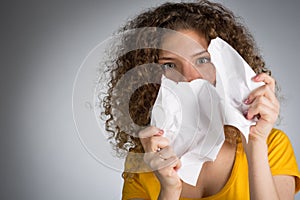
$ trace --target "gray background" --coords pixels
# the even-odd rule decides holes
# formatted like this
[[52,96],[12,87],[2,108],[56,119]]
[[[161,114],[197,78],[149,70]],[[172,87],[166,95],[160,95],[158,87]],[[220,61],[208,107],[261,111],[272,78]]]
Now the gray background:
[[[130,17],[148,7],[164,1],[151,1],[129,0],[103,2],[99,1],[37,1],[13,1],[1,1],[0,9],[1,31],[0,44],[1,58],[0,87],[1,95],[0,100],[1,146],[0,144],[1,163],[0,167],[1,171],[0,199],[37,199],[41,200],[52,199],[60,200],[71,199],[120,199],[122,181],[120,173],[105,167],[92,158],[85,150],[78,139],[72,116],[72,86],[78,68],[89,51],[96,45],[107,38],[122,24]],[[300,54],[299,48],[300,22],[299,1],[295,0],[278,1],[260,0],[250,1],[224,0],[220,1],[229,7],[238,15],[242,16],[245,22],[253,33],[262,51],[268,66],[273,70],[273,74],[278,81],[282,89],[282,95],[286,98],[281,107],[283,120],[278,127],[284,130],[289,136],[294,147],[298,162],[300,161],[300,136],[298,129],[299,100],[300,98],[298,77],[300,73],[299,62]],[[295,198],[300,200],[300,194]]]

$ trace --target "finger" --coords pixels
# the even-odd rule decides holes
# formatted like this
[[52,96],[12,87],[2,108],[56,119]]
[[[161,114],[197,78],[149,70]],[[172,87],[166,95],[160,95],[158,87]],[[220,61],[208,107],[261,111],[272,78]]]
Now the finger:
[[160,158],[165,160],[173,156],[176,156],[175,152],[172,150],[174,149],[169,146],[168,146],[164,148],[159,152],[157,153]]
[[150,126],[140,131],[138,135],[140,139],[141,138],[147,138],[157,135],[163,135],[164,132],[162,132],[164,131],[154,126]]
[[144,161],[152,168],[150,169],[156,170],[164,168],[168,166],[172,166],[177,169],[179,169],[181,165],[180,161],[179,163],[178,163],[173,160],[179,160],[172,148],[169,146],[168,146],[164,148],[159,152],[146,152],[144,156]]
[[176,156],[171,156],[171,157],[163,161],[160,169],[166,168],[169,167],[167,168],[177,169],[177,168],[179,169],[181,165],[180,159]]
[[251,140],[256,140],[260,138],[261,139],[265,142],[267,137],[268,137],[268,133],[269,133],[273,126],[269,123],[263,120],[260,120],[258,123],[260,124],[253,125],[250,127],[249,138]]
[[252,78],[253,81],[258,82],[263,82],[270,87],[273,92],[275,92],[275,79],[268,75],[269,74],[263,73],[261,73]]
[[266,85],[257,88],[250,93],[248,97],[244,102],[247,105],[251,104],[255,99],[261,96],[263,96],[267,98],[270,102],[270,103],[275,105],[279,107],[279,102],[274,92]]
[[269,107],[266,106],[262,108],[262,106],[259,106],[253,109],[249,109],[246,118],[249,120],[254,119],[254,117],[259,116],[259,120],[263,120],[262,119],[268,122],[273,124],[276,120],[278,116],[278,112],[274,110]]
[[261,86],[252,91],[248,96],[248,98],[243,102],[248,105],[252,103],[255,99],[256,97],[260,96],[264,96],[268,98],[272,103],[275,103],[277,100],[275,93],[271,90],[269,86],[265,85]]
[[179,168],[180,170],[181,165],[181,161],[177,157],[173,160],[167,160],[170,162],[164,167],[159,167],[157,171],[160,175],[165,176],[171,177],[175,175],[174,174],[178,171]]
[[179,160],[177,156],[172,156],[167,159],[162,159],[158,156],[154,156],[156,157],[152,157],[154,158],[148,162],[149,167],[153,170],[156,171],[156,170],[160,170],[166,168],[172,168],[179,167],[180,164],[178,164],[178,160]]
[[271,103],[266,97],[262,96],[260,96],[250,105],[246,116],[247,119],[253,119],[255,116],[260,115],[260,117],[266,121],[271,122],[273,122],[272,123],[276,121],[279,111],[279,106],[276,105]]
[[145,151],[146,152],[157,152],[158,149],[162,149],[168,146],[169,144],[169,140],[165,137],[155,135],[149,138],[141,138],[140,140]]

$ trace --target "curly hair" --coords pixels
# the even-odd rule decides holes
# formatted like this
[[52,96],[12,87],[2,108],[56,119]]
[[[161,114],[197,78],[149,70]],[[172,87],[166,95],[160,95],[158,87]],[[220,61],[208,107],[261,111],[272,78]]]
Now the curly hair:
[[[149,32],[146,34],[142,31],[143,28],[152,27],[171,29],[176,31],[181,30],[192,30],[196,31],[204,36],[208,42],[216,37],[220,37],[232,46],[246,61],[253,69],[257,73],[264,72],[270,74],[270,70],[265,68],[265,63],[261,56],[253,38],[246,27],[241,22],[240,18],[235,16],[232,12],[220,4],[210,2],[206,0],[202,0],[190,3],[165,3],[156,8],[152,8],[138,15],[119,30],[119,33],[139,29],[141,30],[125,35],[117,48],[116,57],[106,67],[110,77],[107,94],[103,99],[104,113],[107,117],[106,124],[106,129],[110,134],[109,138],[119,152],[126,152],[130,151],[143,153],[143,149],[139,139],[136,134],[140,129],[150,124],[150,113],[160,87],[159,80],[155,80],[162,73],[155,65],[158,61],[159,50],[155,48],[143,48],[146,46],[157,47],[159,41],[154,41]],[[225,131],[226,139],[232,143],[234,143],[238,140],[239,136],[238,130],[233,127],[225,126]],[[124,79],[125,75],[139,66],[145,66],[136,71],[134,75]]]

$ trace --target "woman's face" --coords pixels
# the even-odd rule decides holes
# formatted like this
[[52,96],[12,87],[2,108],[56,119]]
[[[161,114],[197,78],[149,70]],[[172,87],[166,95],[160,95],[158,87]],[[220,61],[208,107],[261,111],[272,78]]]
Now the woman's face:
[[215,68],[210,59],[210,55],[207,51],[208,43],[204,37],[196,31],[190,30],[184,30],[176,32],[168,33],[164,36],[159,57],[159,63],[165,71],[165,76],[168,78],[178,82],[183,81],[190,81],[201,78],[206,80],[215,86],[216,76],[216,72]]

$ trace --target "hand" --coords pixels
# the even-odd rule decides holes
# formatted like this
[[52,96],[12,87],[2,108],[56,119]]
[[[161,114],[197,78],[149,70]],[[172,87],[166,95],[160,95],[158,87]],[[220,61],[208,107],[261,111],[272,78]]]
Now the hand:
[[171,192],[176,191],[180,196],[182,184],[180,179],[178,176],[176,171],[180,168],[181,164],[180,160],[178,158],[171,147],[169,145],[169,140],[163,136],[163,131],[153,126],[149,126],[151,127],[146,128],[139,133],[140,140],[142,144],[145,151],[144,159],[145,163],[149,165],[150,168],[154,170],[154,172],[159,180],[161,184],[161,189],[165,191]]
[[243,103],[250,105],[246,116],[247,119],[252,119],[256,116],[258,119],[256,125],[251,126],[250,129],[249,139],[261,139],[266,140],[278,117],[279,113],[280,106],[278,101],[275,95],[275,80],[270,76],[264,73],[261,73],[252,78],[253,81],[258,82],[264,82],[264,85],[252,91],[248,97]]

